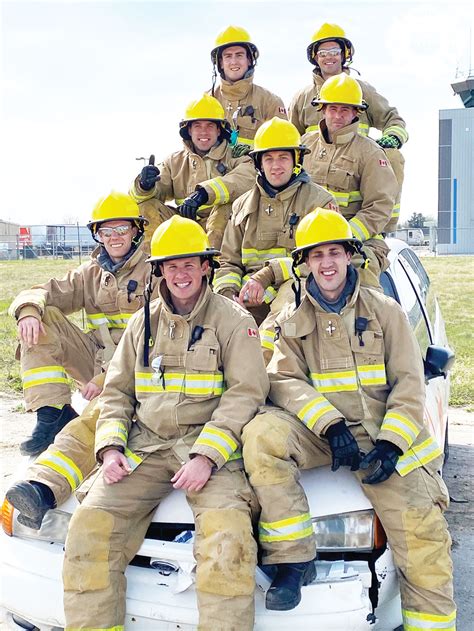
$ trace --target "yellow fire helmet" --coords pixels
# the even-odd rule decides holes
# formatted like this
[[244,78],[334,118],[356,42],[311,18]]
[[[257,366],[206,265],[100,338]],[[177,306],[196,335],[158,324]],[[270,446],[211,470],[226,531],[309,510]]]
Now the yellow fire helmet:
[[184,140],[191,140],[188,129],[189,123],[199,120],[206,120],[214,122],[222,129],[221,135],[227,140],[230,140],[231,129],[230,124],[226,121],[223,107],[218,100],[205,92],[202,97],[189,103],[186,109],[184,117],[179,125],[179,133]]
[[310,63],[316,66],[318,66],[316,54],[319,46],[322,42],[329,41],[336,41],[341,47],[342,51],[343,65],[347,65],[351,63],[354,52],[354,48],[351,42],[346,36],[345,31],[339,26],[335,24],[324,23],[312,36],[312,40],[307,49],[307,56]]
[[251,41],[250,35],[244,28],[235,26],[229,26],[216,37],[215,46],[211,51],[211,59],[214,66],[218,66],[218,59],[223,50],[227,47],[232,46],[242,46],[247,49],[251,60],[251,65],[254,66],[260,53],[257,48]]
[[101,197],[96,204],[92,212],[92,217],[87,226],[91,232],[94,240],[98,241],[96,237],[97,230],[101,223],[108,221],[121,220],[126,220],[133,221],[138,229],[138,241],[142,238],[144,232],[144,228],[149,222],[146,218],[140,215],[139,207],[135,200],[127,194],[113,191],[107,196]]
[[359,83],[354,79],[345,73],[341,73],[331,77],[325,81],[321,87],[318,97],[312,100],[312,104],[317,106],[319,110],[326,104],[340,104],[353,106],[360,111],[366,110],[368,106],[362,97],[362,90]]
[[340,214],[336,211],[318,207],[301,220],[296,230],[295,237],[296,248],[291,252],[296,265],[302,262],[305,251],[312,248],[323,244],[332,243],[343,243],[347,244],[354,250],[359,250],[362,244],[358,239],[353,236],[349,222]]
[[301,144],[301,138],[298,130],[291,122],[278,117],[274,117],[267,121],[258,129],[254,139],[254,145],[253,149],[249,154],[254,160],[257,170],[260,170],[260,162],[261,154],[268,151],[279,150],[287,150],[295,152],[295,168],[298,173],[301,171],[301,164],[304,155],[311,151]]
[[[208,258],[214,268],[217,264],[213,257],[220,255],[219,251],[210,247],[209,241],[206,233],[200,225],[192,220],[175,215],[157,227],[151,239],[150,250],[151,254],[147,261],[151,263],[161,263],[167,260],[198,256]],[[159,275],[159,266],[156,265],[155,275]]]

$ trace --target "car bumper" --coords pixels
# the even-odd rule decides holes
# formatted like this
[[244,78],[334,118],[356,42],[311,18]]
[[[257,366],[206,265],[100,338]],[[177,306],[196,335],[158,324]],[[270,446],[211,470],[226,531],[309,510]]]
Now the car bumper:
[[[367,563],[363,561],[317,561],[317,581],[302,589],[302,601],[296,609],[288,612],[267,611],[264,605],[265,593],[271,583],[261,569],[257,567],[256,580],[256,631],[283,631],[294,625],[318,631],[360,631],[375,628],[366,621],[371,609],[368,593],[372,578]],[[15,623],[12,614],[33,624],[42,631],[57,631],[64,626],[61,577],[63,558],[63,545],[9,537],[0,533],[0,561],[3,583],[0,605],[8,629],[27,628]],[[196,629],[198,620],[192,570],[195,565],[191,545],[146,540],[138,554],[172,562],[181,569],[167,576],[152,568],[129,566],[126,572],[128,582],[126,629],[169,631],[173,630],[190,631]],[[386,552],[378,561],[378,576],[381,586],[379,597],[382,607],[377,610],[378,621],[376,628],[381,631],[391,630],[400,624],[400,608],[396,578],[390,553]]]

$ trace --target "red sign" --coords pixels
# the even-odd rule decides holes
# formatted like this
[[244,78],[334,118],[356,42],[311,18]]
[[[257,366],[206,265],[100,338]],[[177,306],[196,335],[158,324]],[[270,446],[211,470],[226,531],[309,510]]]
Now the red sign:
[[20,245],[27,246],[32,246],[33,244],[31,235],[29,227],[20,227],[19,242]]

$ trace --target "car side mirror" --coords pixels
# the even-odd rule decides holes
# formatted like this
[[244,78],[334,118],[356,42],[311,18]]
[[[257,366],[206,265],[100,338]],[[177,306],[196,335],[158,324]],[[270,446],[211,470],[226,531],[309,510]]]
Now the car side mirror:
[[424,361],[424,366],[425,378],[427,381],[434,378],[442,376],[446,378],[449,370],[451,369],[455,359],[455,353],[448,347],[444,347],[435,345],[431,345],[427,347],[426,358]]

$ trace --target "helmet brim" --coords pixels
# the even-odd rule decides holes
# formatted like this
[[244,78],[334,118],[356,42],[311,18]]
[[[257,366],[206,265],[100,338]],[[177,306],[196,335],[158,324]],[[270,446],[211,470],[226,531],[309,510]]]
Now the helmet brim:
[[362,247],[362,243],[358,238],[353,237],[353,238],[326,240],[322,241],[296,248],[292,252],[292,258],[297,262],[301,262],[302,257],[303,253],[314,248],[322,245],[333,244],[347,244],[353,246],[355,251],[359,251]]
[[[161,263],[167,261],[180,259],[185,258],[204,257],[208,257],[220,256],[221,252],[213,248],[208,249],[200,252],[185,253],[176,255],[158,256],[151,256],[146,259],[146,262],[153,263]],[[212,262],[218,264],[216,260]]]

